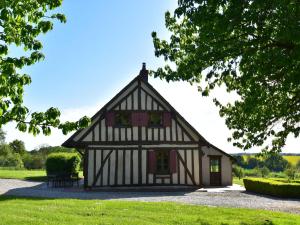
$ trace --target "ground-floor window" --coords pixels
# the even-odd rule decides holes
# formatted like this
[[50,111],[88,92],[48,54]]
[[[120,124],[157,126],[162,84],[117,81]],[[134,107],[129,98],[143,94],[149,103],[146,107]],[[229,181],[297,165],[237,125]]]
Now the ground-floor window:
[[156,153],[156,173],[159,174],[168,174],[170,173],[169,158],[169,151],[159,150],[157,150]]

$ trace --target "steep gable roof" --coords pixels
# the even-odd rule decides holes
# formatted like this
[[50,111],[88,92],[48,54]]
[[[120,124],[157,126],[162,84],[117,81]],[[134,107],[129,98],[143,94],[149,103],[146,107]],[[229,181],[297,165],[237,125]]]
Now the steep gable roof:
[[178,119],[178,122],[183,126],[184,126],[187,131],[193,133],[197,138],[197,139],[202,146],[206,146],[211,147],[217,150],[231,158],[233,157],[215,146],[208,142],[189,122],[185,120],[175,108],[155,89],[152,85],[145,81],[142,76],[138,75],[127,85],[108,102],[91,118],[91,125],[88,127],[77,131],[61,145],[67,147],[80,147],[77,142],[83,136],[93,128],[97,121],[101,118],[103,118],[105,113],[108,108],[112,109],[115,105],[119,103],[118,99],[134,90],[138,85],[139,81],[141,83],[141,87],[149,90],[153,93],[153,97],[158,99],[162,101],[163,105],[173,112]]

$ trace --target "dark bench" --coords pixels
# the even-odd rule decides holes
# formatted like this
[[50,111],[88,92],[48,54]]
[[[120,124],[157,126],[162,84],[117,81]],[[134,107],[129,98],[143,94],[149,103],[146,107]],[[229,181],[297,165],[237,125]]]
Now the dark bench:
[[79,174],[77,173],[61,173],[59,174],[47,174],[47,186],[58,187],[73,187],[74,183],[77,183],[78,188],[79,186]]

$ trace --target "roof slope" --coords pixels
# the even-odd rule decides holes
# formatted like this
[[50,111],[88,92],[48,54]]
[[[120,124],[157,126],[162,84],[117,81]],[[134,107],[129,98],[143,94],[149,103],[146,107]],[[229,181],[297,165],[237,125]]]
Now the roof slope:
[[140,82],[152,91],[160,100],[164,102],[164,104],[168,106],[182,122],[183,123],[188,127],[188,129],[198,136],[200,145],[211,147],[217,150],[231,158],[233,158],[231,155],[225,152],[208,142],[190,123],[183,118],[180,114],[154,87],[143,79],[144,78],[139,75],[138,75],[108,102],[94,115],[91,119],[92,122],[90,126],[84,129],[81,129],[77,131],[69,138],[62,144],[62,146],[67,147],[80,147],[75,141],[74,143],[74,138],[79,135],[83,136],[86,133],[90,131],[93,126],[101,116],[103,116],[108,106],[109,106],[114,102],[130,87],[136,82]]

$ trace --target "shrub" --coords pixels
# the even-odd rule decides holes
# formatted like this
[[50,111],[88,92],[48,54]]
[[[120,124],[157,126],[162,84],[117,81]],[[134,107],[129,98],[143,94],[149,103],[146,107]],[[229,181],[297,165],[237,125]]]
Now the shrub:
[[288,178],[286,174],[287,173],[281,172],[271,172],[269,176],[269,177],[280,178]]
[[299,160],[296,165],[297,168],[300,169],[300,160]]
[[287,175],[289,180],[294,180],[296,177],[297,173],[297,169],[294,167],[292,166],[290,167],[285,170],[285,174]]
[[233,172],[234,176],[239,178],[240,179],[244,177],[244,169],[238,166],[234,166],[233,168]]
[[245,176],[254,177],[260,177],[261,175],[259,168],[254,168],[256,169],[246,169],[244,170],[244,174]]
[[74,153],[52,153],[47,157],[46,162],[46,170],[47,174],[67,174],[76,173],[79,171],[80,163],[81,160],[78,154]]
[[260,172],[262,177],[264,178],[268,176],[270,172],[270,171],[267,167],[263,166],[265,167],[260,168]]
[[300,198],[300,183],[295,182],[291,183],[283,182],[285,181],[279,179],[273,180],[274,179],[254,178],[244,178],[243,180],[246,190],[258,193],[270,195],[280,197],[287,197]]
[[23,168],[24,166],[20,155],[16,153],[17,154],[10,154],[6,156],[0,156],[0,167],[13,167],[17,169]]
[[0,144],[0,156],[4,156],[5,157],[9,155],[13,154],[13,152],[10,146],[6,144]]
[[24,167],[27,169],[43,169],[45,165],[45,161],[43,157],[41,155],[37,155],[25,154],[23,157]]

